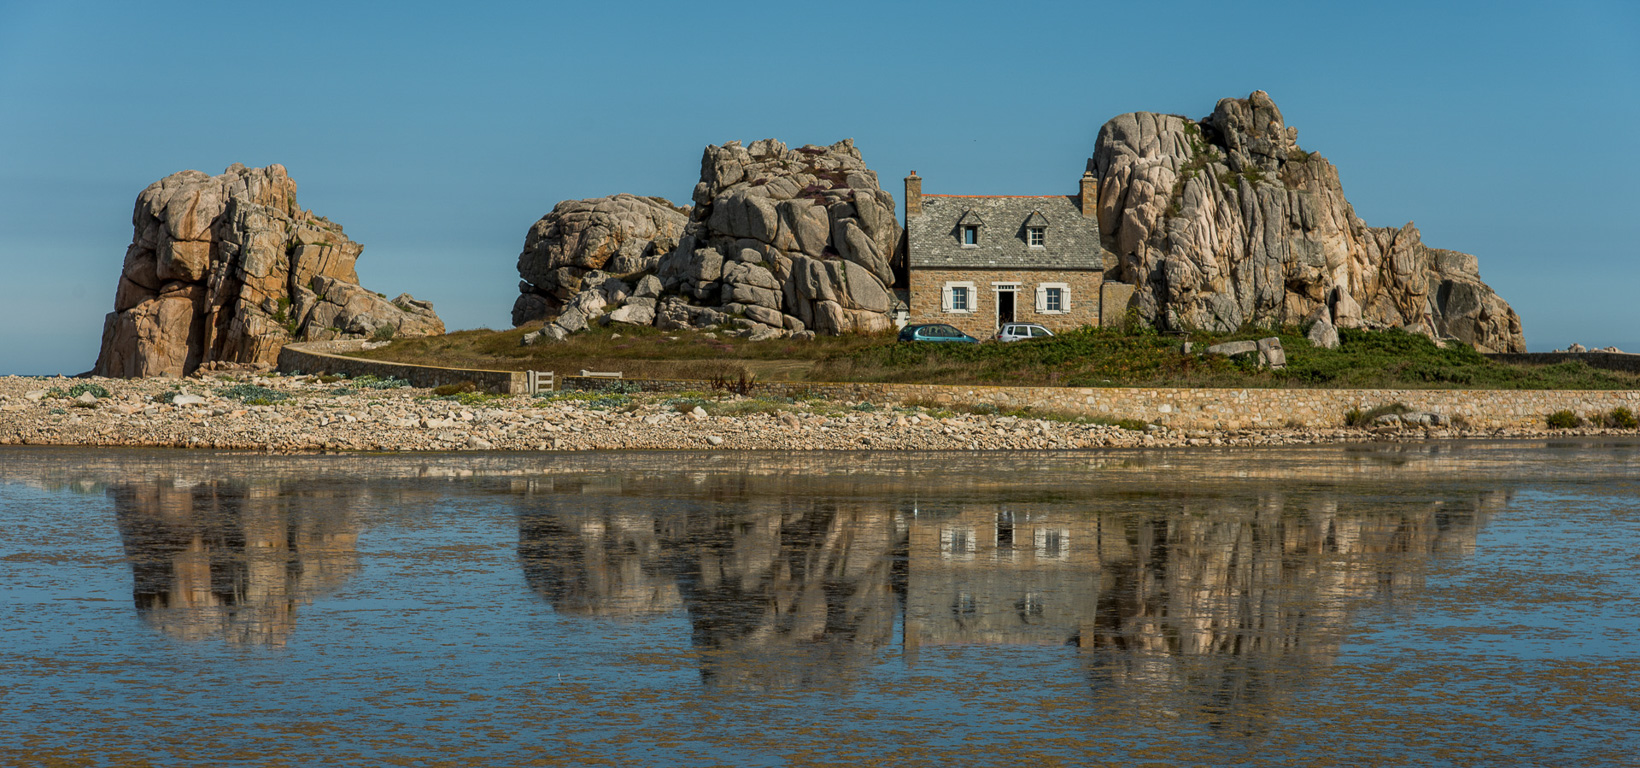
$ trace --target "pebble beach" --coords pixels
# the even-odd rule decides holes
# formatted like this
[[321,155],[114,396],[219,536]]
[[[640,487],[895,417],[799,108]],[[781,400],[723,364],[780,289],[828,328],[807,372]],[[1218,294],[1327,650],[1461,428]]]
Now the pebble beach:
[[1235,430],[1182,430],[1147,424],[1141,428],[1014,415],[957,412],[865,402],[766,400],[723,393],[612,393],[560,392],[534,396],[496,396],[471,393],[440,398],[431,390],[307,376],[217,375],[210,378],[143,379],[0,377],[0,445],[126,446],[250,450],[274,452],[375,451],[798,450],[1048,450],[1209,446],[1242,446],[1606,434],[1620,431],[1596,428],[1483,430],[1425,427]]

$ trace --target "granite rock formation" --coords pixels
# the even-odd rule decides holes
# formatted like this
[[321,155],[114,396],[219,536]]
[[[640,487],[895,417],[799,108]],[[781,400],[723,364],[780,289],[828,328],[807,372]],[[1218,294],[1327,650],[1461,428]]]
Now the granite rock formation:
[[1107,247],[1121,260],[1111,278],[1139,286],[1129,307],[1158,328],[1232,330],[1244,325],[1306,324],[1326,317],[1337,328],[1401,328],[1437,338],[1455,338],[1485,351],[1524,352],[1520,321],[1515,312],[1480,279],[1474,255],[1427,247],[1411,222],[1401,227],[1367,227],[1344,197],[1336,168],[1318,154],[1302,150],[1270,96],[1259,90],[1245,99],[1221,99],[1211,115],[1195,122],[1181,116],[1142,112],[1120,115],[1101,127],[1089,167],[1099,182],[1099,222]]
[[[522,294],[514,309],[515,324],[549,316],[556,318],[528,339],[561,339],[593,322],[650,325],[668,329],[726,326],[754,339],[799,335],[881,331],[892,327],[893,286],[904,262],[895,204],[849,139],[827,147],[807,146],[793,150],[770,138],[743,147],[738,141],[706,148],[692,209],[675,209],[660,199],[626,196],[562,203],[532,228],[519,261]],[[681,222],[670,214],[687,211]]]
[[563,313],[569,300],[590,287],[585,279],[589,273],[633,274],[654,271],[661,258],[672,251],[688,220],[689,209],[676,207],[663,198],[619,194],[611,197],[562,201],[531,227],[517,265],[521,279],[519,296],[512,311],[515,326]]
[[273,364],[284,343],[301,340],[443,334],[444,328],[430,304],[405,294],[391,300],[359,287],[355,264],[363,247],[345,236],[340,225],[297,207],[295,183],[280,164],[254,170],[237,163],[216,177],[192,170],[175,173],[149,186],[138,196],[133,216],[134,238],[127,250],[112,312],[106,317],[101,350],[93,373],[113,377],[184,376],[209,363]]

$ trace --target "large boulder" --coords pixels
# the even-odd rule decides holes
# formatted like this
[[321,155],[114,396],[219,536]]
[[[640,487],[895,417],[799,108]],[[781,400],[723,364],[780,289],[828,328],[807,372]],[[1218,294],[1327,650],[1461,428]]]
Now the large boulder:
[[663,198],[619,194],[610,197],[562,201],[530,228],[517,265],[521,279],[520,295],[513,308],[513,324],[517,326],[560,313],[566,300],[581,291],[581,279],[592,270],[624,275],[653,271],[662,257],[673,249],[688,220],[688,209],[674,206]]
[[[532,228],[519,262],[521,296],[514,305],[514,325],[539,320],[572,331],[561,319],[572,309],[620,323],[650,322],[664,329],[720,326],[734,320],[794,333],[808,328],[823,333],[876,332],[892,328],[893,285],[903,277],[904,267],[896,205],[849,139],[827,147],[809,146],[791,149],[771,138],[744,147],[737,141],[706,148],[691,208],[675,208],[664,200],[626,195],[561,203]],[[603,290],[606,301],[592,312],[586,282],[594,270],[634,278],[629,292],[616,297]]]
[[1479,277],[1475,256],[1425,247],[1415,226],[1373,228],[1361,221],[1343,195],[1336,168],[1318,154],[1302,150],[1270,96],[1259,90],[1245,99],[1222,99],[1211,115],[1196,122],[1179,116],[1142,112],[1120,115],[1101,127],[1089,167],[1098,181],[1098,217],[1105,245],[1121,259],[1114,277],[1139,287],[1130,305],[1155,326],[1172,329],[1234,330],[1246,323],[1261,325],[1298,324],[1323,309],[1334,327],[1408,328],[1436,338],[1456,338],[1485,351],[1525,351],[1519,318]]
[[895,199],[880,187],[876,173],[868,168],[850,139],[826,147],[806,146],[793,150],[770,138],[743,147],[738,141],[705,149],[701,178],[694,191],[694,210],[678,246],[660,265],[659,276],[667,290],[709,305],[740,305],[781,311],[791,320],[781,322],[787,328],[813,328],[824,333],[873,332],[890,327],[891,288],[905,271]]
[[296,184],[279,164],[253,170],[236,163],[218,177],[191,170],[173,174],[149,186],[138,196],[133,217],[134,237],[127,250],[94,373],[112,377],[183,376],[210,362],[272,365],[287,341],[396,335],[411,336],[440,334],[445,329],[429,303],[404,295],[392,301],[358,287],[355,266],[363,247],[346,237],[340,225],[297,207]]

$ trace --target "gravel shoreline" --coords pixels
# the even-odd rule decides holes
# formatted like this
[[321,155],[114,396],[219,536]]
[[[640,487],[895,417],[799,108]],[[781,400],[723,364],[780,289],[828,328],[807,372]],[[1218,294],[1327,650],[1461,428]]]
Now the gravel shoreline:
[[[554,393],[552,397],[467,395],[467,402],[435,398],[430,390],[405,387],[373,389],[345,380],[320,381],[316,376],[216,375],[208,379],[139,379],[0,377],[0,445],[132,446],[253,450],[274,452],[499,450],[504,451],[670,450],[1042,450],[1207,446],[1247,446],[1622,434],[1635,431],[1596,428],[1483,430],[1423,427],[1239,430],[1181,430],[1152,425],[1145,430],[1036,418],[966,413],[855,402],[754,400],[725,394],[638,394]],[[65,395],[80,384],[100,387],[108,397]],[[254,389],[249,404],[224,392],[235,386]]]

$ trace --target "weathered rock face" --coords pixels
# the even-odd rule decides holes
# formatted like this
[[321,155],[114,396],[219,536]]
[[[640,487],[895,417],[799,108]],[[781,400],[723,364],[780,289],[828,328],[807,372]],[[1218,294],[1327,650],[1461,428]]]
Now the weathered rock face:
[[429,303],[403,295],[390,301],[359,287],[355,264],[363,247],[344,236],[341,226],[296,206],[296,185],[280,164],[253,170],[236,163],[216,178],[190,169],[153,183],[138,196],[133,216],[134,236],[126,254],[112,312],[107,317],[95,374],[115,377],[182,376],[209,362],[273,364],[282,345],[291,341],[394,335],[414,336],[442,334],[445,329]]
[[1131,306],[1160,328],[1232,330],[1244,324],[1299,324],[1321,309],[1336,327],[1403,328],[1438,338],[1456,338],[1485,351],[1525,351],[1519,318],[1479,277],[1475,256],[1423,246],[1416,227],[1373,228],[1361,221],[1343,195],[1336,168],[1319,155],[1301,150],[1270,96],[1259,90],[1245,99],[1222,99],[1210,116],[1195,122],[1179,116],[1139,112],[1118,116],[1101,127],[1089,168],[1099,180],[1099,223],[1108,248],[1121,258],[1115,279],[1138,285]]
[[[554,315],[558,317],[534,339],[558,339],[589,322],[611,322],[674,328],[726,325],[755,338],[818,333],[874,332],[891,328],[892,286],[903,269],[896,205],[850,141],[793,149],[768,138],[745,147],[738,142],[706,148],[692,206],[685,220],[662,200],[627,196],[562,203],[532,228],[519,263],[523,294],[514,309],[515,324]],[[611,276],[636,281],[611,283]]]
[[561,313],[569,300],[583,290],[583,279],[591,270],[621,275],[653,271],[675,246],[688,220],[689,209],[676,207],[663,198],[619,194],[611,197],[563,201],[531,227],[518,260],[521,294],[513,308],[514,326]]

